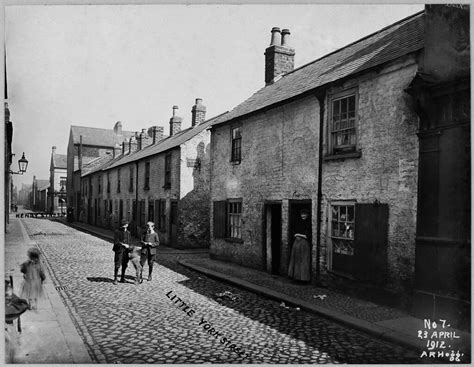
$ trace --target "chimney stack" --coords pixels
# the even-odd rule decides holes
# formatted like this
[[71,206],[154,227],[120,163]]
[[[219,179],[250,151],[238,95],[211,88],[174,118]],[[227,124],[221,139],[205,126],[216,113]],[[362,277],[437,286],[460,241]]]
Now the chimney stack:
[[52,154],[54,155],[56,151],[56,146],[52,146]]
[[[137,150],[137,140],[136,136],[132,136],[129,141],[129,155]],[[137,136],[137,133],[136,134]]]
[[119,121],[118,120],[114,126],[114,130],[115,134],[120,135],[122,134],[122,123]]
[[122,154],[125,154],[126,147],[127,143],[127,139],[125,139],[122,143]]
[[182,118],[177,116],[176,111],[178,110],[178,106],[174,105],[176,106],[173,106],[173,115],[171,119],[170,120],[170,134],[168,135],[172,136],[181,130],[181,126]]
[[202,100],[201,98],[197,98],[196,97],[195,104],[192,108],[192,126],[198,125],[203,122],[205,121],[206,107],[202,104]]
[[116,144],[114,147],[113,154],[113,158],[115,158],[119,156],[122,151],[123,153],[123,146],[119,145],[121,144]]
[[165,129],[161,126],[151,126],[148,131],[148,135],[151,136],[152,140],[152,144],[154,144],[156,143],[163,138],[164,130]]
[[289,72],[294,69],[294,59],[295,53],[294,49],[289,46],[290,32],[288,29],[284,29],[280,32],[279,27],[274,27],[271,31],[272,34],[270,46],[265,51],[265,81],[266,85],[272,84],[278,76]]

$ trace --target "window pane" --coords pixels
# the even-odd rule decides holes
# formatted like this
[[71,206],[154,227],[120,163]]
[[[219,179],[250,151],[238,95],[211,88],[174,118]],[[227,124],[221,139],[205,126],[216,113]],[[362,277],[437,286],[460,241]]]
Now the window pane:
[[348,110],[354,112],[355,110],[355,96],[350,96],[348,99],[349,106]]

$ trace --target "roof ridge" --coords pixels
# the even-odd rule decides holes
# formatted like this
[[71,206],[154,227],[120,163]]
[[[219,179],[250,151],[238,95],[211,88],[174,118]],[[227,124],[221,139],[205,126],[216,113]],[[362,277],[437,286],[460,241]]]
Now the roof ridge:
[[[350,43],[323,56],[298,67],[282,75],[282,79],[283,78],[301,69],[310,65],[326,58],[347,48],[360,42],[376,35],[385,31],[386,30],[411,19],[421,15],[425,13],[425,9],[416,13],[395,22],[377,31],[370,34]],[[271,85],[274,83],[270,84]]]

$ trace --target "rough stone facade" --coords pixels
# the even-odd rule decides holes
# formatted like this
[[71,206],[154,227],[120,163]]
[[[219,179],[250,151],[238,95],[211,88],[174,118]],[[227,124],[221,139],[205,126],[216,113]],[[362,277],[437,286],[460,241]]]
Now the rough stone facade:
[[[281,272],[286,271],[289,253],[288,242],[288,212],[289,200],[312,200],[312,218],[317,218],[314,213],[317,188],[319,124],[319,104],[316,97],[309,96],[239,121],[234,125],[216,126],[212,132],[211,153],[211,202],[229,199],[242,198],[242,244],[224,239],[218,239],[213,236],[213,210],[211,210],[211,239],[210,254],[215,258],[232,261],[254,268],[264,268],[266,250],[262,244],[263,204],[268,201],[280,201],[282,205],[282,227]],[[240,126],[242,137],[242,158],[240,164],[230,163],[231,145],[231,126]],[[316,238],[316,227],[313,220],[313,238]]]
[[[311,96],[300,99],[228,124],[214,127],[212,137],[211,202],[242,197],[242,243],[213,237],[213,212],[211,208],[211,257],[231,261],[247,266],[269,270],[268,251],[264,242],[264,203],[273,201],[281,203],[281,218],[282,236],[280,273],[285,274],[288,266],[291,241],[288,241],[290,205],[295,200],[311,200],[312,240],[312,271],[316,272],[318,156],[320,113],[318,98]],[[414,56],[409,56],[389,64],[375,72],[368,72],[342,83],[335,84],[327,90],[324,110],[328,111],[328,102],[332,94],[351,88],[356,88],[358,93],[357,148],[361,153],[360,157],[322,161],[322,214],[320,264],[323,273],[331,269],[331,243],[328,225],[331,201],[340,200],[350,200],[360,203],[372,203],[376,200],[389,205],[388,258],[388,287],[397,290],[410,287],[413,281],[414,267],[414,244],[416,213],[418,143],[416,133],[418,119],[412,109],[410,98],[404,91],[417,71],[417,64]],[[231,164],[230,159],[230,130],[233,125],[241,126],[242,142],[242,159],[240,164]],[[324,117],[323,156],[328,155],[327,112]]]
[[[329,229],[331,202],[345,200],[360,203],[372,203],[376,201],[388,204],[389,209],[388,248],[388,287],[398,291],[412,288],[413,282],[415,253],[416,209],[418,161],[418,141],[416,136],[418,119],[412,107],[410,98],[403,90],[408,87],[418,68],[415,57],[411,56],[387,66],[378,72],[368,73],[358,78],[352,79],[337,87],[328,89],[328,95],[356,87],[358,95],[357,148],[361,152],[361,156],[357,158],[324,161],[322,173],[322,205],[323,215],[321,235],[322,248],[321,261],[324,269],[332,269],[331,258],[332,253],[331,235]],[[324,126],[324,139],[323,151],[328,152],[327,122]],[[324,121],[328,121],[327,112]]]
[[179,213],[178,219],[179,225],[178,243],[184,247],[209,247],[209,233],[210,227],[209,220],[210,184],[209,180],[210,154],[210,133],[207,129],[200,133],[181,145],[180,170],[180,190]]

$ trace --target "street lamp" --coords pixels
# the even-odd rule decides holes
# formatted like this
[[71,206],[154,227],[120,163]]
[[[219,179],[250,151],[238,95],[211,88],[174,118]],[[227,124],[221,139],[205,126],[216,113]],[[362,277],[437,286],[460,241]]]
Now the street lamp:
[[9,170],[9,173],[14,174],[19,174],[23,175],[26,172],[28,164],[28,160],[25,157],[25,153],[23,152],[22,156],[18,161],[19,170],[18,172],[14,172],[11,170]]

